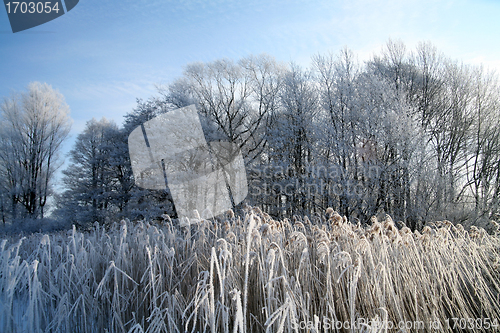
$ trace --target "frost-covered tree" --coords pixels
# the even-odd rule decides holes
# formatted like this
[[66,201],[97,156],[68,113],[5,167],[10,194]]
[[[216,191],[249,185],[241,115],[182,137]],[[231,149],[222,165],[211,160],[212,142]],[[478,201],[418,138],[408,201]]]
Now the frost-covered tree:
[[365,208],[361,215],[365,220],[380,212],[388,213],[396,219],[410,224],[411,227],[415,227],[416,220],[413,214],[413,202],[411,185],[414,180],[414,171],[420,168],[416,160],[420,146],[425,143],[425,138],[419,130],[418,122],[414,114],[412,105],[408,103],[405,95],[398,92],[390,82],[368,72],[359,78],[359,97],[358,106],[360,110],[359,123],[361,138],[360,142],[365,146],[365,142],[369,143],[367,149],[373,153],[368,160],[361,153],[361,182],[365,191],[364,202]]
[[[329,172],[319,173],[326,185],[323,206],[334,207],[341,213],[347,216],[351,215],[348,209],[354,209],[359,198],[359,194],[355,190],[360,175],[358,175],[359,157],[356,152],[361,139],[359,123],[360,119],[360,109],[357,104],[358,84],[357,79],[361,69],[357,63],[353,52],[348,49],[344,49],[336,55],[317,56],[312,60],[316,70],[319,93],[319,100],[322,106],[323,128],[323,134],[319,142],[322,152],[318,157]],[[364,145],[370,144],[371,138],[367,137]]]
[[135,185],[128,148],[128,137],[133,130],[142,124],[164,113],[176,108],[176,106],[169,102],[163,97],[152,97],[145,101],[138,99],[136,107],[130,112],[125,115],[125,120],[123,124],[123,128],[120,132],[121,137],[115,154],[113,160],[116,165],[120,167],[119,171],[120,195],[126,199],[122,204],[122,213],[131,219],[158,218],[163,214],[168,214],[173,217],[177,217],[172,197],[169,191],[161,190],[151,190],[143,189]]
[[172,199],[166,191],[152,191],[139,188],[135,184],[131,167],[128,144],[128,137],[131,131],[145,122],[169,110],[168,104],[160,98],[151,98],[146,101],[138,100],[138,106],[125,116],[124,128],[120,128],[113,122],[104,118],[98,121],[94,119],[88,122],[84,131],[78,135],[74,148],[70,152],[71,165],[64,171],[63,182],[67,190],[59,197],[57,214],[59,218],[67,220],[81,226],[87,226],[93,222],[108,223],[111,219],[128,218],[135,220],[146,218],[156,218],[165,213],[175,216]]
[[[266,154],[269,144],[268,139],[274,140],[270,132],[280,107],[280,96],[285,66],[276,62],[272,57],[264,55],[246,57],[237,62],[225,59],[207,63],[196,63],[186,66],[183,75],[165,88],[159,90],[169,104],[178,108],[192,104],[196,105],[199,112],[201,122],[207,141],[228,141],[238,144],[248,167],[247,175],[251,182],[254,178],[258,181]],[[267,205],[273,205],[260,194],[252,198],[254,204]],[[261,191],[260,185],[250,186]]]
[[[8,195],[10,203],[9,212],[13,221],[18,217],[43,218],[45,206],[52,193],[52,183],[55,171],[59,167],[58,156],[62,143],[66,138],[70,130],[71,122],[69,115],[69,108],[61,94],[45,83],[34,82],[29,84],[27,90],[19,93],[15,93],[5,99],[0,108],[0,168],[2,176],[3,199]],[[7,210],[3,204],[3,213]]]
[[429,219],[448,219],[457,222],[479,218],[487,219],[496,214],[490,209],[494,206],[482,204],[487,201],[491,203],[497,202],[495,186],[495,166],[498,141],[495,126],[498,115],[498,84],[494,75],[483,70],[447,59],[437,51],[435,47],[428,43],[420,43],[414,53],[409,53],[402,42],[389,41],[381,57],[376,57],[367,64],[371,71],[390,83],[400,96],[404,96],[411,109],[412,118],[417,119],[419,124],[417,129],[420,136],[418,151],[414,156],[419,162],[409,165],[410,185],[405,181],[405,204],[410,203],[408,216],[413,218],[412,226]]
[[311,211],[319,194],[315,188],[310,188],[312,178],[308,171],[315,159],[315,151],[318,102],[311,71],[305,70],[292,63],[286,70],[282,70],[278,73],[279,93],[272,96],[273,100],[268,102],[274,106],[263,133],[266,144],[258,159],[250,165],[248,175],[251,183],[250,188],[250,199],[252,203],[261,205],[264,210],[276,216],[299,214]]
[[176,107],[182,107],[192,104],[196,105],[200,115],[203,128],[208,141],[216,141],[220,140],[232,142],[238,144],[246,160],[250,161],[259,156],[266,144],[265,132],[273,113],[279,104],[277,98],[280,85],[280,72],[284,69],[271,57],[263,55],[244,58],[237,63],[230,60],[224,59],[208,63],[196,63],[186,66],[182,77],[176,80],[166,88],[160,89],[161,93],[170,104]]
[[473,206],[472,218],[484,222],[499,218],[500,188],[500,94],[500,87],[497,76],[481,67],[474,70],[472,86],[472,100],[471,112],[472,122],[466,145],[466,155],[465,170],[466,180],[457,196],[460,201],[470,201]]
[[410,183],[416,147],[420,144],[416,121],[405,90],[398,88],[405,80],[398,78],[405,67],[401,65],[394,75],[380,75],[391,71],[384,64],[372,63],[362,67],[356,61],[352,51],[345,49],[336,55],[316,56],[314,62],[322,112],[321,133],[318,143],[318,149],[322,152],[315,158],[320,160],[324,171],[318,170],[317,175],[325,186],[323,193],[322,207],[333,207],[344,215],[366,221],[373,215],[383,211],[405,222],[411,213]]
[[74,224],[83,225],[97,221],[103,223],[110,212],[116,211],[123,198],[116,198],[118,182],[116,166],[113,162],[112,157],[115,151],[119,130],[115,123],[102,118],[99,122],[95,119],[88,121],[83,132],[78,135],[73,149],[69,152],[70,164],[63,172],[64,176],[62,181],[67,190],[62,194],[60,205],[64,206],[60,212],[67,219],[71,219]]
[[288,213],[303,214],[312,210],[317,193],[310,186],[312,180],[308,172],[315,158],[315,149],[318,107],[317,91],[314,86],[311,72],[291,63],[289,70],[284,73],[282,89],[280,95],[280,101],[281,107],[269,139],[269,157],[278,172],[279,194],[280,199],[285,201],[285,208]]
[[[345,49],[336,54],[314,56],[312,69],[304,69],[292,64],[284,67],[269,56],[252,56],[236,61],[224,59],[206,63],[197,63],[186,66],[183,75],[167,86],[158,88],[160,95],[138,103],[136,108],[126,115],[123,129],[113,131],[113,138],[107,141],[112,147],[107,153],[109,179],[112,179],[106,212],[114,211],[131,218],[154,218],[166,213],[175,216],[173,201],[168,191],[151,191],[135,187],[128,154],[127,136],[138,126],[165,112],[192,104],[196,104],[207,141],[223,140],[237,143],[244,156],[249,184],[248,203],[260,206],[265,212],[277,217],[299,214],[314,214],[331,207],[351,219],[368,222],[373,215],[388,214],[414,229],[421,228],[427,220],[448,219],[454,221],[498,219],[500,200],[499,90],[496,76],[483,70],[448,60],[429,43],[420,43],[412,53],[400,41],[389,41],[381,54],[361,65],[352,51]],[[10,198],[4,187],[1,198]],[[0,212],[4,215],[5,205],[0,205]]]
[[145,101],[141,99],[137,99],[137,106],[131,111],[127,113],[124,117],[124,121],[123,126],[127,135],[131,133],[136,127],[154,118],[159,115],[164,113],[173,108],[170,103],[159,97],[152,97]]

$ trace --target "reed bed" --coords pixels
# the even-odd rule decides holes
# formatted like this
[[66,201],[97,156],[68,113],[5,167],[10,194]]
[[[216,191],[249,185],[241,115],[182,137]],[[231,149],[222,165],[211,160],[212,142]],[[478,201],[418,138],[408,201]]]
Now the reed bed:
[[382,222],[373,217],[370,226],[354,225],[329,208],[324,216],[298,217],[276,221],[256,208],[248,208],[242,217],[229,212],[224,221],[204,220],[188,227],[178,225],[167,216],[159,223],[121,221],[107,228],[96,224],[91,232],[72,231],[47,235],[35,234],[21,239],[7,238],[0,241],[0,332],[326,332],[444,332],[499,331],[500,307],[500,236],[474,227],[467,231],[446,221],[425,227],[421,233],[397,227],[388,215]]

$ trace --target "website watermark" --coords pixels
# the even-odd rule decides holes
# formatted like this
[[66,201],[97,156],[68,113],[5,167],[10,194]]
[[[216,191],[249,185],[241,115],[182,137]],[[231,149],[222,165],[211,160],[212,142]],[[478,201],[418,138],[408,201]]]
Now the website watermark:
[[[289,177],[298,178],[316,178],[314,179],[326,178],[334,180],[340,180],[348,177],[349,170],[337,164],[332,164],[325,165],[308,165],[304,166],[299,170],[291,165],[287,166],[277,165],[250,166],[248,170],[256,176],[256,177],[264,179],[273,179]],[[361,177],[373,179],[381,176],[381,168],[376,165],[368,165],[366,166],[356,166],[355,170],[349,171]]]
[[414,332],[431,330],[435,331],[462,330],[469,330],[473,331],[478,330],[497,330],[500,325],[498,319],[490,318],[447,318],[443,320],[402,320],[398,321],[384,320],[377,317],[373,319],[359,318],[350,321],[348,320],[343,321],[328,317],[319,318],[315,315],[313,320],[299,320],[295,318],[291,320],[291,328],[295,330],[304,331],[309,331],[314,330],[324,332],[336,332],[340,330],[365,330],[369,328],[376,331],[385,330],[393,330]]
[[32,1],[18,1],[4,0],[4,3],[13,33],[19,32],[25,30],[38,26],[53,20],[63,15],[73,9],[78,4],[79,0]]
[[[341,166],[332,164],[327,166],[323,165],[306,166],[302,170],[298,171],[294,168],[290,166],[273,166],[265,165],[260,167],[254,166],[248,168],[251,179],[249,182],[249,194],[253,196],[265,196],[277,194],[288,196],[305,196],[309,198],[316,196],[342,196],[362,198],[367,193],[367,185],[371,182],[380,178],[382,171],[380,167],[375,165],[362,166],[358,166],[355,171],[342,168]],[[355,178],[351,175],[356,174]]]

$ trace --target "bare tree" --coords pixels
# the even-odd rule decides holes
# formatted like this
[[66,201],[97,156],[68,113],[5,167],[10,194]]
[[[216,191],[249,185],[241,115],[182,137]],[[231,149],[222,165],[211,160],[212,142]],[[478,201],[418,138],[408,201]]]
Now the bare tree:
[[273,113],[278,107],[277,97],[280,85],[280,73],[284,69],[271,57],[263,55],[245,58],[237,63],[230,60],[224,59],[208,63],[194,63],[187,66],[182,77],[178,79],[165,89],[159,89],[167,102],[176,107],[182,107],[196,103],[202,119],[202,125],[209,141],[216,140],[227,140],[238,144],[246,160],[250,161],[258,156],[266,144],[265,131]]
[[317,123],[315,119],[318,113],[318,99],[311,71],[305,70],[292,63],[289,70],[284,73],[282,89],[279,98],[281,106],[276,122],[271,128],[269,143],[268,156],[278,171],[278,179],[274,179],[279,183],[278,204],[282,204],[285,197],[285,208],[288,213],[299,214],[311,213],[316,199],[316,193],[308,193],[310,181],[309,168],[313,163],[315,153],[314,148]]
[[360,73],[360,69],[353,52],[346,47],[336,55],[322,56],[318,55],[313,60],[317,73],[321,104],[325,113],[325,128],[326,132],[324,137],[327,141],[323,144],[326,150],[321,154],[325,159],[323,163],[334,165],[339,170],[337,179],[332,184],[332,179],[327,179],[328,187],[337,186],[343,189],[337,191],[336,196],[327,195],[324,206],[333,206],[346,216],[350,215],[349,209],[355,207],[356,203],[348,201],[355,199],[347,190],[352,181],[358,181],[358,161],[356,151],[359,139],[359,121],[360,109],[356,104],[357,84],[356,79]]
[[8,190],[11,202],[11,213],[14,220],[17,216],[19,203],[23,208],[20,216],[34,218],[43,217],[47,199],[51,194],[51,181],[58,166],[57,160],[59,151],[62,143],[69,133],[71,124],[71,120],[69,116],[69,108],[62,95],[47,84],[35,82],[29,84],[27,91],[15,94],[5,99],[0,108],[1,123],[0,136],[0,166],[4,175],[4,187]]
[[[485,222],[492,218],[497,218],[499,199],[499,188],[500,142],[500,123],[499,116],[500,102],[498,98],[499,86],[497,76],[491,72],[487,72],[481,66],[474,71],[472,87],[473,100],[471,109],[473,121],[467,143],[466,181],[458,196],[463,196],[462,200],[471,201],[474,207],[474,218]],[[464,199],[471,196],[472,200]]]

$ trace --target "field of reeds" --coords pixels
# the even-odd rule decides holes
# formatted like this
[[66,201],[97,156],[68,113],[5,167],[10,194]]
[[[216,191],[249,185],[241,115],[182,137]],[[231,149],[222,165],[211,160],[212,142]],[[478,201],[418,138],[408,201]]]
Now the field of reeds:
[[372,217],[372,224],[366,227],[352,224],[329,208],[325,215],[275,221],[255,207],[240,217],[229,211],[226,220],[201,220],[199,224],[188,227],[179,226],[168,218],[156,224],[123,221],[107,228],[97,225],[89,232],[72,231],[47,234],[35,234],[21,239],[10,237],[0,241],[0,332],[370,332],[500,332],[500,237],[473,227],[467,231],[446,221],[427,226],[421,233],[397,228],[388,215],[383,222]]

